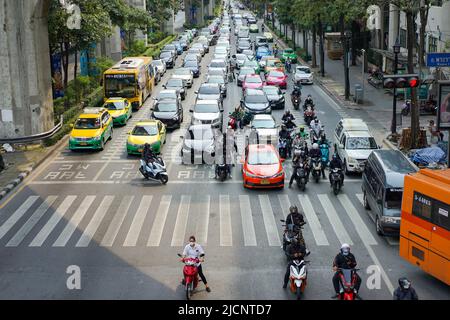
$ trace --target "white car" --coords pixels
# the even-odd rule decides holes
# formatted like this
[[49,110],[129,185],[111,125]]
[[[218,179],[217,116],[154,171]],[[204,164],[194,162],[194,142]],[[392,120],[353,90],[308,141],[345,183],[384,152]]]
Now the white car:
[[293,81],[297,83],[306,84],[313,84],[313,73],[308,66],[304,66],[300,65],[295,68]]
[[223,110],[220,109],[219,105],[218,100],[197,100],[194,108],[189,111],[192,112],[191,124],[207,124],[213,127],[217,128],[221,128],[223,123]]
[[[268,114],[255,114],[250,124],[250,130],[256,130],[258,134],[259,139],[260,139],[259,143],[263,144],[268,143],[278,143],[278,126],[275,121],[272,115]],[[247,135],[248,137],[249,131]]]
[[172,76],[172,78],[178,79],[182,79],[188,88],[191,88],[193,84],[193,71],[187,68],[177,68]]
[[165,61],[161,60],[162,59],[152,60],[152,65],[156,71],[157,75],[156,74],[157,82],[159,82],[167,70]]

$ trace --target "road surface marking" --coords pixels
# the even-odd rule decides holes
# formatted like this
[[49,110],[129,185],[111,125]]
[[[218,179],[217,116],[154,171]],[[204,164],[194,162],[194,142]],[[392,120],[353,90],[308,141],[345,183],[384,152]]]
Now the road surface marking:
[[77,228],[80,223],[87,212],[93,201],[95,200],[96,196],[86,196],[79,207],[74,214],[70,219],[66,225],[66,226],[55,242],[54,241],[53,247],[63,247],[66,245],[73,233]]
[[286,219],[288,214],[289,214],[290,201],[288,195],[286,194],[280,194],[282,195],[278,195],[278,199],[280,203],[281,209],[282,207],[283,215],[284,219]]
[[198,211],[199,217],[198,215],[198,220],[196,226],[196,237],[198,242],[206,245],[207,243],[208,229],[209,225],[210,205],[210,195],[206,195],[205,197],[201,199],[201,203],[205,203],[205,207],[203,207]]
[[6,245],[8,247],[17,247],[23,240],[42,217],[52,205],[56,200],[59,196],[48,196],[42,203],[39,207],[19,230],[10,240]]
[[280,246],[281,244],[277,225],[275,221],[275,217],[271,205],[268,195],[258,195],[261,207],[262,214],[268,240],[270,246]]
[[373,250],[371,246],[363,240],[363,243],[367,251],[375,264],[376,265],[380,268],[381,275],[387,287],[389,292],[392,293],[394,292],[394,288],[392,284],[392,283],[384,270]]
[[318,197],[321,204],[323,208],[325,213],[326,213],[331,224],[338,239],[340,243],[347,243],[350,245],[354,245],[351,239],[337,213],[334,207],[329,199],[327,194],[319,194]]
[[229,195],[220,195],[219,198],[220,223],[220,246],[232,246],[232,232],[231,221],[230,202]]
[[257,244],[254,226],[251,207],[250,203],[250,199],[248,195],[239,195],[239,199],[241,215],[242,224],[244,239],[244,246],[256,246]]
[[39,196],[30,196],[4,223],[0,228],[0,239],[2,239],[5,235],[30,208],[39,198]]
[[358,213],[358,212],[351,202],[346,194],[338,194],[338,198],[344,208],[346,212],[349,216],[357,232],[362,240],[368,245],[377,245],[377,242],[370,232],[369,230]]
[[125,218],[131,204],[135,196],[125,196],[122,200],[117,210],[115,215],[110,224],[99,246],[112,246],[116,237]]
[[186,228],[188,220],[189,212],[191,197],[190,195],[182,195],[181,198],[177,216],[171,243],[171,246],[183,246],[186,240],[185,238]]
[[123,246],[127,247],[132,246],[136,246],[138,239],[140,233],[146,217],[148,211],[152,201],[153,195],[144,195],[141,200],[138,210],[136,212],[125,240]]
[[76,247],[87,247],[90,243],[94,235],[101,223],[105,215],[108,211],[115,197],[113,196],[105,196],[95,212],[93,217],[77,242]]
[[160,243],[164,228],[168,213],[172,197],[171,195],[163,195],[160,201],[160,204],[155,217],[147,244],[147,246],[151,246],[156,247],[160,245]]
[[64,216],[65,214],[77,197],[78,196],[72,195],[68,195],[63,201],[55,211],[51,217],[40,231],[35,237],[29,245],[31,247],[40,247],[45,241],[55,227]]
[[363,194],[356,194],[356,196],[361,204],[362,205],[364,206]]
[[315,241],[318,246],[322,246],[329,245],[329,243],[323,229],[310,201],[309,197],[307,195],[300,194],[298,197],[308,222],[308,226],[311,230],[314,236]]

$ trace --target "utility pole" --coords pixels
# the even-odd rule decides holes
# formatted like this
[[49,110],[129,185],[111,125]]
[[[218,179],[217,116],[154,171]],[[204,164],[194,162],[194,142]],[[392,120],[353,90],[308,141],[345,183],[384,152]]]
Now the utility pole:
[[321,76],[324,77],[324,53],[323,40],[324,42],[323,32],[322,21],[321,23],[320,12],[318,15],[318,25],[319,37],[319,41],[320,67]]
[[344,61],[345,81],[345,100],[349,100],[350,94],[349,72],[349,41],[351,36],[351,32],[347,30],[344,34]]
[[[396,111],[397,95],[396,88],[394,85],[393,92],[393,111],[391,125],[391,132],[393,135],[396,134],[396,129],[397,125],[396,120]],[[398,55],[400,52],[400,46],[399,39],[397,36],[396,42],[393,47],[394,57],[395,55],[394,62],[394,69],[393,71],[395,76],[397,74],[398,62]]]

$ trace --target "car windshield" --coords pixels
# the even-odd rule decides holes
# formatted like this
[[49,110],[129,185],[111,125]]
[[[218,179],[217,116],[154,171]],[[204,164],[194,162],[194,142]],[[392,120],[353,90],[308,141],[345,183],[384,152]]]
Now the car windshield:
[[375,140],[373,137],[349,137],[347,141],[346,149],[349,150],[359,150],[372,149],[376,149],[378,148]]
[[220,87],[218,86],[208,86],[204,85],[199,88],[199,94],[220,94]]
[[194,108],[194,112],[199,113],[215,113],[219,112],[219,108],[217,104],[196,104]]
[[197,55],[191,54],[189,54],[185,56],[184,60],[187,61],[197,61],[198,57],[197,59]]
[[284,73],[283,73],[279,71],[270,71],[268,76],[273,77],[278,77],[276,78],[283,77],[284,77]]
[[125,109],[125,105],[124,101],[110,101],[112,102],[108,102],[103,106],[107,109],[110,110],[121,110]]
[[165,102],[163,103],[158,103],[155,108],[155,111],[160,112],[173,112],[177,111],[177,104],[174,102]]
[[247,41],[239,41],[238,46],[239,47],[250,47],[250,43]]
[[224,78],[220,77],[214,76],[216,77],[212,77],[208,78],[208,83],[212,83],[225,84]]
[[198,67],[198,65],[196,61],[194,60],[189,60],[185,62],[184,67]]
[[236,56],[236,60],[241,60],[239,61],[243,60],[246,60],[247,58],[248,57],[244,54],[237,54]]
[[401,207],[403,190],[401,189],[388,189],[386,190],[385,199],[385,207],[389,209],[400,209]]
[[300,73],[306,74],[310,74],[311,72],[309,68],[297,68],[297,72]]
[[248,76],[247,78],[246,76],[245,82],[248,83],[262,83],[262,81],[260,77],[254,77]]
[[179,68],[175,70],[174,74],[177,75],[191,75],[191,72],[193,72],[189,69]]
[[224,47],[218,47],[215,49],[215,53],[227,53],[227,49]]
[[131,135],[138,136],[153,136],[158,134],[158,131],[156,125],[139,125],[134,128],[131,134]]
[[105,74],[105,93],[106,97],[119,97],[130,98],[135,97],[136,93],[135,91],[136,87],[136,80],[134,75],[130,74]]
[[170,98],[168,99],[176,99],[177,97],[176,93],[172,92],[166,92],[162,91],[158,94],[157,98],[158,100]]
[[246,68],[248,69],[241,69],[239,75],[245,75],[252,74],[256,73],[254,71],[254,69]]
[[267,103],[267,99],[265,95],[247,95],[245,99],[246,102],[249,103]]
[[152,63],[152,65],[156,66],[160,66],[163,65],[161,60],[154,60]]
[[278,95],[279,93],[279,89],[276,87],[263,87],[263,91],[268,95]]
[[165,52],[161,52],[160,57],[164,58],[171,57],[172,55],[170,52],[166,51]]
[[213,69],[209,69],[208,72],[209,75],[218,75],[223,77],[224,75],[224,73],[223,69],[219,68],[221,69],[215,68],[211,68]]
[[163,50],[176,50],[176,46],[174,45],[167,45],[163,47]]
[[252,121],[252,126],[256,128],[275,128],[275,121],[272,119],[256,119]]
[[74,128],[77,129],[99,129],[100,127],[100,119],[98,118],[79,118],[74,125]]
[[181,87],[183,86],[181,78],[180,80],[176,79],[172,79],[167,82],[166,87]]
[[210,63],[210,67],[213,68],[222,68],[226,67],[226,66],[225,62],[221,61],[213,61]]
[[249,154],[248,159],[248,164],[251,165],[263,165],[278,164],[279,162],[278,158],[274,152],[267,151],[264,151],[260,152],[253,152]]

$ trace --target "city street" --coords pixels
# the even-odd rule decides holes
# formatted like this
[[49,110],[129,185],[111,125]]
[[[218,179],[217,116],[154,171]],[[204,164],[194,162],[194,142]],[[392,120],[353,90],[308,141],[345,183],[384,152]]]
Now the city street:
[[[127,156],[126,149],[127,134],[139,120],[148,119],[154,101],[149,97],[141,109],[134,113],[127,125],[114,128],[113,138],[101,152],[71,152],[66,144],[43,164],[21,185],[0,203],[0,299],[184,299],[184,288],[181,283],[183,265],[177,256],[184,248],[191,234],[206,251],[206,260],[202,265],[212,291],[207,294],[202,283],[192,299],[295,299],[291,292],[282,288],[287,262],[282,248],[282,220],[286,217],[290,205],[297,205],[307,220],[303,232],[309,251],[308,282],[303,299],[329,299],[333,295],[332,276],[332,262],[342,243],[349,243],[357,260],[362,283],[360,295],[364,300],[391,299],[399,277],[408,276],[421,299],[450,299],[450,287],[398,257],[399,239],[377,235],[374,223],[362,205],[361,175],[347,175],[342,191],[338,196],[334,195],[327,178],[316,183],[311,179],[303,193],[295,186],[288,188],[292,165],[290,158],[285,161],[286,182],[284,190],[262,191],[243,189],[240,163],[233,168],[232,178],[222,182],[214,179],[214,166],[181,164],[180,150],[183,136],[190,123],[190,110],[196,99],[195,92],[206,78],[207,68],[215,48],[210,46],[210,52],[203,57],[201,72],[183,102],[184,118],[181,128],[170,132],[161,154],[168,165],[169,182],[165,185],[143,179],[139,171],[139,157]],[[302,100],[311,93],[328,139],[333,142],[333,132],[339,119],[351,116],[320,88],[314,84],[302,86]],[[228,93],[224,103],[224,123],[228,123],[228,115],[240,102],[243,90],[234,83],[228,83]],[[81,273],[81,290],[68,290],[66,283],[70,275],[66,271],[69,266],[79,266]],[[303,124],[302,110],[294,111],[290,99],[292,83],[290,74],[286,95],[286,109],[291,109],[298,125]],[[168,69],[152,96],[156,95],[183,60],[179,56],[174,69]],[[237,131],[239,154],[243,152],[245,131]],[[279,124],[284,110],[275,110],[271,112]],[[230,42],[235,53],[235,37],[232,31]]]

